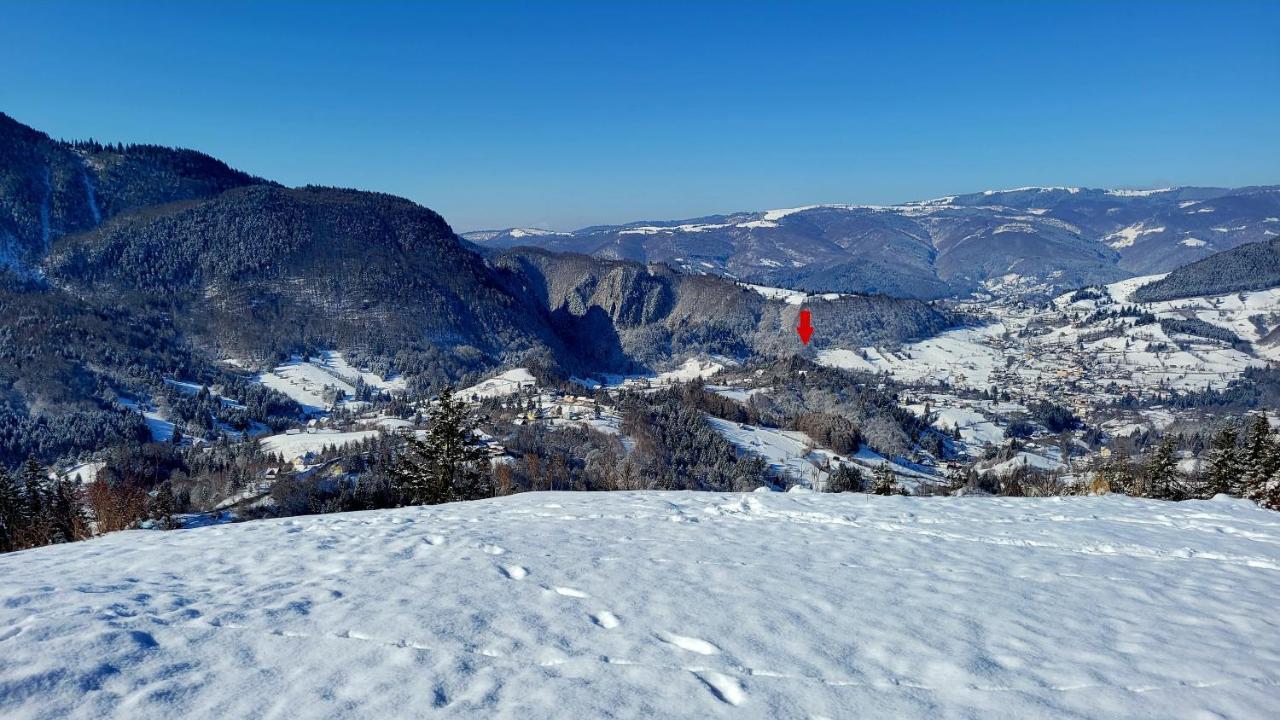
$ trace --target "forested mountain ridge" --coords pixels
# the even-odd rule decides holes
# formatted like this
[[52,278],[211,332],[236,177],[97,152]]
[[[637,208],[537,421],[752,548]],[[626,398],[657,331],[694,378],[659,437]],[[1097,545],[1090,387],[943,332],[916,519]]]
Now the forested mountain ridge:
[[1132,297],[1141,302],[1154,302],[1192,297],[1221,295],[1233,292],[1260,290],[1280,286],[1280,234],[1268,241],[1247,244],[1173,270],[1165,278],[1138,288]]
[[479,359],[513,359],[529,349],[560,351],[554,337],[496,283],[481,257],[462,247],[442,217],[407,200],[376,193],[313,187],[292,189],[258,186],[235,189],[211,198],[150,208],[122,215],[92,231],[59,241],[45,265],[48,278],[75,294],[102,303],[125,305],[153,312],[173,312],[175,322],[215,354],[259,361],[305,347],[361,347],[371,354],[393,356],[405,352],[429,355],[418,359],[398,358],[401,371],[426,372],[425,364],[440,364],[444,377],[475,368]]
[[76,143],[54,140],[0,112],[0,265],[26,270],[36,267],[53,242],[65,235],[89,230],[108,218],[131,209],[180,200],[211,196],[235,187],[267,182],[231,168],[222,162],[197,151],[151,145],[105,145],[92,141]]
[[[698,353],[743,358],[752,356],[785,357],[797,352],[793,329],[797,324],[799,305],[770,300],[755,290],[717,276],[681,273],[665,265],[600,259],[578,254],[563,254],[523,247],[496,255],[491,261],[519,284],[518,290],[549,312],[549,321],[566,343],[591,353],[588,360],[611,370],[637,369],[636,364],[653,366],[674,356]],[[852,295],[833,299],[811,299],[806,305],[822,332],[808,351],[842,343],[860,345],[898,342],[937,333],[952,323],[946,315],[923,301],[895,299],[883,296]]]

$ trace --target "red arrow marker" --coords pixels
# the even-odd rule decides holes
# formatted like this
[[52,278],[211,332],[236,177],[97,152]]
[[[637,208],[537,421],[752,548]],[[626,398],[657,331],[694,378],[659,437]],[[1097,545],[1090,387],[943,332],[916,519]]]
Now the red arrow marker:
[[799,314],[799,324],[796,330],[804,344],[807,345],[809,342],[813,333],[813,328],[811,322],[811,314],[810,310],[802,309]]

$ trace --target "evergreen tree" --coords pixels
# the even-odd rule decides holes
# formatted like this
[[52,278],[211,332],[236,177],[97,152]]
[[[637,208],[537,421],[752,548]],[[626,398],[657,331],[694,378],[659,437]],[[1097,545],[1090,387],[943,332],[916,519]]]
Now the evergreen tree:
[[6,552],[16,549],[21,532],[24,516],[24,503],[20,490],[13,477],[0,464],[0,552]]
[[1267,480],[1250,488],[1248,498],[1256,502],[1261,506],[1270,509],[1280,511],[1280,469]]
[[24,521],[27,536],[24,544],[29,547],[49,544],[50,519],[49,498],[46,473],[37,461],[32,457],[27,459],[22,471],[22,482],[25,500]]
[[176,508],[176,502],[170,482],[166,481],[159,485],[150,497],[149,517],[162,529],[167,530],[177,527],[173,516]]
[[829,477],[824,488],[827,492],[837,493],[850,492],[862,492],[866,485],[861,472],[850,464],[841,464]]
[[476,424],[468,415],[464,404],[453,397],[452,388],[447,388],[440,394],[425,441],[409,436],[403,455],[389,473],[403,503],[413,505],[443,503],[458,500],[476,499],[483,496],[483,481],[488,462],[484,451],[477,441],[474,432]]
[[1244,456],[1244,467],[1243,488],[1246,495],[1252,494],[1255,490],[1268,482],[1280,467],[1276,465],[1277,457],[1276,448],[1274,444],[1270,425],[1265,411],[1256,415],[1250,429]]
[[1147,465],[1147,490],[1150,497],[1165,499],[1173,499],[1175,495],[1175,485],[1177,477],[1177,463],[1174,453],[1174,447],[1172,438],[1166,437],[1151,455]]
[[51,500],[51,542],[71,542],[83,539],[89,536],[89,522],[85,511],[82,489],[78,482],[70,478],[62,478],[55,484]]
[[877,466],[873,474],[874,479],[872,493],[879,495],[890,495],[894,494],[896,481],[896,476],[888,462],[884,462]]
[[1222,493],[1239,494],[1244,469],[1237,443],[1237,432],[1233,426],[1227,425],[1213,438],[1208,455],[1208,467],[1206,475],[1207,489],[1210,495]]

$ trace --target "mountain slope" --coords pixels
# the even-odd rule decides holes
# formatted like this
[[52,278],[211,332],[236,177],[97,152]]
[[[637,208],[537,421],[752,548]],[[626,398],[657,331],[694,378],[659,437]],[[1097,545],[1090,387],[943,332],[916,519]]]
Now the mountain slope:
[[1238,291],[1261,290],[1280,286],[1280,234],[1269,241],[1249,244],[1217,254],[1203,260],[1178,268],[1162,279],[1138,288],[1133,294],[1134,299],[1141,302],[1153,302],[1200,296],[1221,295]]
[[[785,357],[800,351],[793,330],[797,323],[799,305],[768,298],[759,292],[720,277],[679,273],[664,265],[602,260],[583,255],[559,254],[534,249],[520,249],[499,254],[492,259],[494,266],[506,270],[515,285],[512,292],[545,309],[549,323],[568,346],[577,348],[596,369],[635,370],[689,354],[719,354],[739,358],[751,356]],[[839,342],[855,344],[892,343],[936,333],[951,324],[949,317],[922,301],[858,295],[827,299],[814,298],[806,303],[819,330],[812,349]]]
[[234,187],[266,182],[233,169],[208,156],[195,151],[147,145],[105,146],[95,142],[71,143],[56,141],[0,112],[0,266],[31,269],[38,263],[53,241],[65,235],[89,230],[108,218],[128,210],[172,201],[211,196]]
[[50,279],[78,295],[100,303],[175,313],[175,321],[209,349],[224,356],[266,357],[302,347],[360,347],[373,354],[416,353],[420,364],[438,363],[444,377],[556,344],[544,327],[495,283],[482,259],[462,246],[440,215],[408,201],[381,194],[326,188],[289,189],[263,186],[236,189],[204,200],[160,206],[119,216],[93,231],[57,242],[45,267]]
[[826,205],[712,216],[688,220],[591,227],[569,233],[522,229],[468,233],[463,236],[483,247],[500,248],[529,245],[608,258],[663,262],[694,272],[723,274],[744,280],[816,291],[881,292],[902,297],[934,298],[975,289],[987,281],[1011,275],[1032,278],[1061,289],[1116,281],[1135,274],[1161,272],[1240,244],[1261,240],[1280,228],[1280,187],[1235,189],[1183,188],[1155,191],[1125,191],[1072,188],[1028,188],[970,194],[891,206]]
[[388,717],[508,718],[621,717],[705,718],[856,717],[934,718],[944,706],[960,717],[1271,717],[1280,697],[1280,639],[1266,613],[1280,590],[1280,540],[1272,513],[1240,500],[1165,502],[1118,497],[1034,498],[921,498],[818,494],[616,493],[532,493],[469,503],[263,521],[172,532],[136,531],[0,556],[0,686],[7,718]]

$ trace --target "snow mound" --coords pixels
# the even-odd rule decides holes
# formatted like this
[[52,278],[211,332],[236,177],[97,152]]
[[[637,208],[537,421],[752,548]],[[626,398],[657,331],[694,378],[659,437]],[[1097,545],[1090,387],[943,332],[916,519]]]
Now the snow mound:
[[1280,638],[1271,619],[1280,587],[1280,515],[1228,499],[1175,504],[1115,497],[1054,499],[878,497],[808,493],[531,493],[483,502],[254,522],[169,532],[138,531],[0,556],[0,698],[6,718],[425,717],[901,718],[1270,717],[1280,702]]

